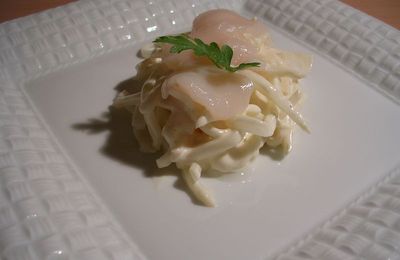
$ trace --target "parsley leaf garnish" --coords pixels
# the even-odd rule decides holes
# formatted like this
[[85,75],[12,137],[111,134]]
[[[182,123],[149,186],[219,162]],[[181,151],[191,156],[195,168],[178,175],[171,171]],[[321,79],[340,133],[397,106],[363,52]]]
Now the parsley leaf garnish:
[[173,45],[170,49],[170,53],[179,53],[186,50],[193,50],[194,54],[198,56],[205,56],[209,59],[219,68],[224,69],[230,72],[234,72],[238,70],[243,69],[250,67],[259,67],[260,63],[256,62],[246,63],[242,63],[235,67],[231,67],[231,62],[233,54],[233,51],[231,47],[225,44],[220,48],[216,42],[212,42],[208,45],[201,40],[197,38],[192,39],[184,33],[180,35],[172,36],[163,36],[159,37],[152,42],[159,43],[167,43]]

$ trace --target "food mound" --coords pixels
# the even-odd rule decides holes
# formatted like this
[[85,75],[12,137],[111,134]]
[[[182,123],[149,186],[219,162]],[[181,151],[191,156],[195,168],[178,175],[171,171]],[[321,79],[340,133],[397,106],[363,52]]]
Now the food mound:
[[308,133],[308,129],[300,113],[296,109],[302,100],[303,95],[299,87],[299,80],[305,76],[311,68],[312,58],[306,54],[284,51],[273,47],[266,27],[256,19],[247,19],[231,11],[225,10],[211,10],[200,15],[194,20],[191,32],[179,35],[158,37],[154,42],[143,47],[141,52],[145,59],[138,65],[137,77],[142,84],[141,91],[134,93],[124,90],[115,99],[114,106],[123,107],[132,113],[132,125],[134,134],[143,152],[153,152],[161,150],[164,154],[156,161],[158,168],[166,167],[174,163],[182,172],[183,178],[197,199],[207,206],[216,206],[215,199],[201,181],[201,173],[210,169],[222,172],[231,172],[239,170],[251,162],[259,153],[259,149],[264,146],[273,149],[279,148],[286,153],[291,150],[292,132],[296,124]]

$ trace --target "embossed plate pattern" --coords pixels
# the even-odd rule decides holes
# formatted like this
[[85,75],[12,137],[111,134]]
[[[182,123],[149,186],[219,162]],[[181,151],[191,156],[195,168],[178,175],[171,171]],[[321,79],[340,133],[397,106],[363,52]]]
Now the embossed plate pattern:
[[[237,182],[214,185],[225,193],[239,193],[235,196],[219,194],[223,205],[217,210],[205,209],[192,204],[185,194],[167,185],[170,189],[152,190],[150,180],[141,176],[134,177],[147,193],[138,192],[137,196],[148,195],[148,202],[165,209],[164,223],[145,223],[145,216],[160,212],[145,204],[119,205],[115,203],[120,197],[102,189],[117,186],[102,184],[91,177],[93,166],[85,166],[85,159],[94,157],[76,157],[74,142],[81,139],[69,139],[71,130],[54,131],[63,123],[45,111],[53,110],[59,113],[56,107],[43,101],[47,91],[63,107],[62,98],[56,97],[60,92],[67,96],[69,88],[77,108],[83,104],[74,94],[78,90],[92,91],[94,86],[80,87],[80,82],[91,81],[84,73],[106,73],[109,65],[134,66],[127,56],[156,35],[187,29],[195,15],[209,9],[221,7],[237,10],[249,16],[257,16],[271,24],[278,42],[289,48],[299,48],[292,40],[300,42],[316,53],[316,64],[320,65],[305,83],[310,102],[304,110],[314,121],[321,118],[312,108],[323,107],[325,97],[313,89],[324,83],[324,69],[331,68],[331,73],[344,76],[336,82],[355,86],[348,93],[357,93],[367,99],[355,102],[377,106],[367,111],[384,112],[388,118],[399,119],[399,107],[393,103],[400,100],[400,35],[398,31],[337,1],[327,0],[312,0],[189,1],[158,1],[95,0],[82,1],[5,23],[0,25],[0,257],[8,260],[47,259],[189,259],[225,259],[271,258],[280,259],[400,259],[400,185],[398,135],[399,122],[387,122],[389,129],[383,133],[382,142],[394,137],[392,145],[371,141],[388,158],[364,163],[376,165],[365,173],[365,180],[357,181],[350,173],[360,167],[336,168],[335,162],[325,161],[317,170],[345,169],[349,175],[348,182],[335,182],[335,178],[326,176],[333,183],[332,187],[343,185],[343,191],[336,191],[339,202],[329,210],[329,205],[321,205],[309,197],[310,203],[290,201],[293,196],[285,197],[273,187],[288,187],[300,192],[313,183],[309,178],[303,181],[285,171],[298,162],[293,158],[311,159],[299,153],[313,146],[308,144],[313,136],[298,135],[294,154],[283,161],[281,166],[272,161],[273,166],[264,166],[264,159],[259,159],[251,170],[250,184],[242,188],[226,189]],[[279,214],[267,213],[256,206],[260,198],[267,195],[282,196],[263,200],[271,204],[266,210],[280,209]],[[105,88],[99,84],[100,101],[92,103],[104,105],[113,98]],[[129,69],[105,77],[118,82],[129,77]],[[362,114],[363,109],[355,109],[362,120],[375,119],[381,125],[387,123],[372,112],[370,117]],[[327,193],[313,194],[333,203],[335,191],[326,186]],[[259,168],[280,171],[280,176],[260,177]],[[285,204],[298,211],[298,219],[279,215],[294,211],[285,210]],[[285,228],[278,226],[286,223],[296,235],[283,237]],[[220,233],[195,232],[196,226],[213,229]],[[160,233],[163,225],[171,225],[171,234]],[[391,98],[394,102],[383,99],[379,93],[374,93],[369,86]],[[252,222],[270,221],[263,226],[245,226]],[[357,200],[356,198],[378,179],[382,179]],[[189,231],[179,230],[173,221],[178,221]],[[65,121],[77,115],[72,108],[70,115],[66,112]],[[318,123],[310,122],[315,125],[314,138],[319,137]],[[235,239],[241,229],[238,225],[242,225],[244,238]],[[88,111],[104,111],[89,104]],[[306,222],[307,213],[319,215]],[[303,236],[324,221],[328,221],[308,235]],[[200,234],[205,237],[191,238],[190,233],[192,225],[194,237]],[[260,187],[256,181],[272,182]],[[143,224],[146,230],[136,227],[134,222]],[[298,173],[299,178],[316,176]],[[354,200],[339,213],[340,207]],[[354,156],[355,161],[362,162],[362,157]],[[344,108],[350,99],[343,98]],[[338,179],[344,178],[344,173],[338,173]],[[342,72],[337,65],[352,74]],[[321,98],[322,102],[317,102],[311,98]],[[247,218],[239,212],[249,212]],[[186,242],[178,239],[187,235]],[[122,214],[121,208],[126,208],[126,215]],[[99,71],[93,70],[94,65],[99,66]],[[76,84],[68,87],[68,80]],[[371,146],[359,144],[363,149]],[[132,215],[139,218],[128,220]],[[349,129],[350,134],[359,133]],[[272,203],[283,203],[275,207]],[[297,196],[306,198],[309,194]],[[230,215],[234,221],[227,220]]]

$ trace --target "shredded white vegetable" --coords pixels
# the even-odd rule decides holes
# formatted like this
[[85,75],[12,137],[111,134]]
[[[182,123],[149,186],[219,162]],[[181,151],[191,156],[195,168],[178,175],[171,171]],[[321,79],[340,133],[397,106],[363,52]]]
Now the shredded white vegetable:
[[142,79],[143,86],[140,92],[132,93],[125,90],[119,93],[114,102],[114,107],[123,107],[132,113],[132,125],[134,134],[140,145],[142,151],[152,152],[161,150],[165,153],[155,162],[160,169],[174,163],[182,171],[182,175],[189,188],[197,199],[207,206],[216,207],[216,201],[213,195],[201,182],[201,172],[211,169],[223,172],[232,172],[244,167],[257,157],[262,147],[282,149],[283,153],[287,153],[291,150],[293,129],[296,124],[309,133],[309,129],[303,118],[297,109],[298,104],[303,100],[303,95],[299,87],[299,78],[305,75],[305,68],[310,58],[300,54],[292,55],[273,48],[264,51],[271,57],[278,57],[283,61],[264,67],[271,70],[253,69],[240,70],[235,72],[250,80],[254,86],[247,108],[243,112],[223,121],[214,121],[207,112],[199,113],[198,104],[177,90],[173,90],[173,99],[167,99],[162,92],[162,85],[168,77],[170,72],[163,65],[162,57],[156,54],[161,50],[152,44],[146,44],[141,52],[146,59],[140,64],[137,77]]

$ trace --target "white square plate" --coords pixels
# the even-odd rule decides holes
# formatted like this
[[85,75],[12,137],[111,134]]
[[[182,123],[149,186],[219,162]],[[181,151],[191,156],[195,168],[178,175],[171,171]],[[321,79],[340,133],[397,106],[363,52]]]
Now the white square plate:
[[[170,34],[187,28],[183,23],[178,27],[157,27],[155,32],[151,31],[140,40],[134,40],[122,48],[111,48],[108,52],[86,60],[66,66],[24,82],[22,91],[33,107],[34,112],[41,120],[69,166],[84,177],[129,238],[148,259],[261,259],[281,251],[338,212],[389,173],[399,162],[400,106],[361,80],[306,45],[299,44],[275,27],[270,30],[276,47],[314,54],[313,70],[301,84],[307,98],[302,111],[311,128],[311,134],[305,134],[299,127],[295,131],[293,151],[281,160],[267,154],[261,154],[254,163],[241,173],[229,177],[207,178],[206,183],[215,193],[219,207],[207,208],[196,204],[190,197],[176,171],[172,167],[162,171],[156,169],[153,156],[139,153],[130,130],[130,118],[125,114],[109,110],[118,85],[127,83],[135,73],[135,65],[140,61],[135,55],[143,44],[156,35]],[[241,13],[250,17],[258,14],[250,11],[239,3],[235,3]],[[150,21],[138,20],[132,23],[137,27]],[[176,13],[185,19],[185,11],[177,9]],[[142,14],[133,10],[128,11],[139,18]],[[156,6],[150,5],[147,10],[152,10],[159,11]],[[72,247],[69,252],[80,251]],[[121,11],[123,17],[129,13]],[[208,6],[199,4],[203,9]]]

